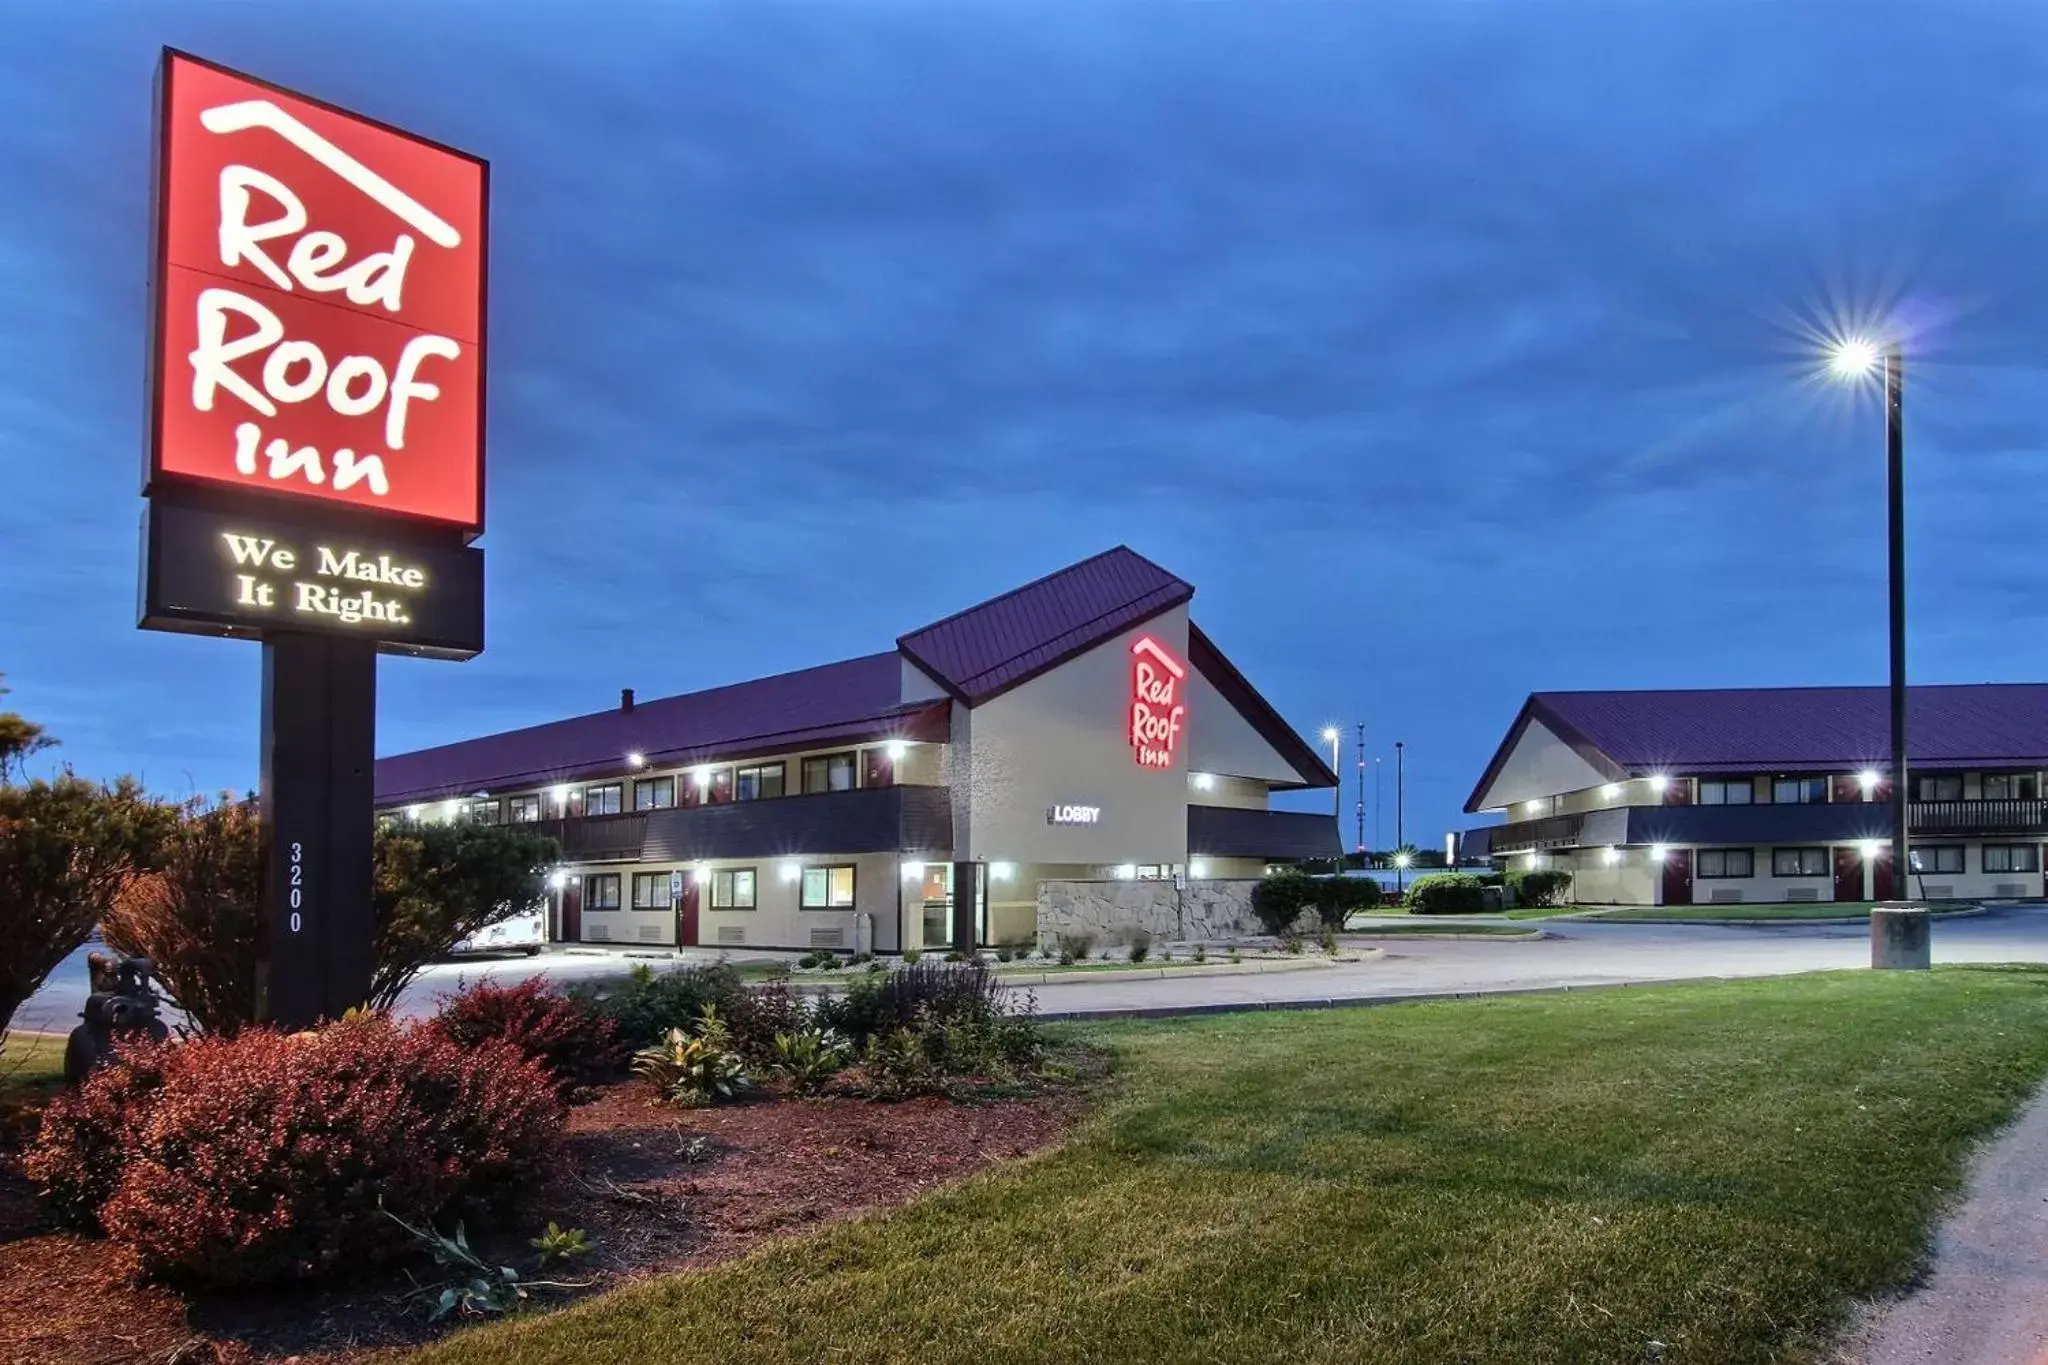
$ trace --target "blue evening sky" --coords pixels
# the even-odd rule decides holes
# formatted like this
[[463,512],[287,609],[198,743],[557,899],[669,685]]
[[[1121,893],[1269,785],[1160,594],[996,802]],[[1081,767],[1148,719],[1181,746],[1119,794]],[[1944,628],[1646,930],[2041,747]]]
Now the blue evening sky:
[[1195,0],[691,0],[686,3],[162,3],[14,0],[0,36],[0,668],[82,773],[135,772],[173,792],[254,784],[258,648],[133,629],[151,70],[166,41],[478,152],[494,163],[489,651],[468,665],[394,661],[381,666],[382,753],[673,692],[887,648],[897,633],[1123,540],[1197,585],[1196,617],[1296,725],[1367,722],[1374,755],[1408,741],[1410,838],[1437,842],[1525,693],[1540,688],[1881,682],[1885,658],[1880,415],[1811,380],[1811,332],[1884,310],[1911,326],[1912,670],[1922,682],[2043,678],[2043,349],[2048,346],[2048,8],[2033,4]]

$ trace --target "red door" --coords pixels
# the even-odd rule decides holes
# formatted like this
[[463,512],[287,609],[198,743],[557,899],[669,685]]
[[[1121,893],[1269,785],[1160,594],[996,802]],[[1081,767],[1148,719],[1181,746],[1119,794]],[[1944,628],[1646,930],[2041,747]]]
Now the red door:
[[560,939],[566,942],[581,942],[580,912],[581,908],[581,886],[579,878],[570,877],[565,883],[560,893]]
[[1896,899],[1893,862],[1890,845],[1882,846],[1871,860],[1872,876],[1872,898],[1880,902]]
[[1864,883],[1862,855],[1856,847],[1835,847],[1833,851],[1834,882],[1833,899],[1838,902],[1856,902],[1862,900]]
[[886,749],[872,748],[864,751],[864,766],[863,785],[867,787],[886,787],[893,784],[893,763]]
[[1663,869],[1661,904],[1669,906],[1692,905],[1692,851],[1688,849],[1673,849],[1666,851]]
[[686,875],[683,879],[681,894],[677,901],[677,943],[682,946],[696,946],[699,942],[699,885],[695,877]]

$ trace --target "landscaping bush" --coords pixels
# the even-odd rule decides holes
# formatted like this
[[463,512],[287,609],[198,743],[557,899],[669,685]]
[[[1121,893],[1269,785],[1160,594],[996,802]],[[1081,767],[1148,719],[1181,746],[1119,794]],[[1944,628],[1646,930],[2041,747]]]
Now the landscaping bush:
[[1520,906],[1543,907],[1559,905],[1572,881],[1572,873],[1559,869],[1531,869],[1507,874],[1506,883],[1513,890],[1516,902]]
[[550,1074],[562,1098],[613,1079],[625,1063],[625,1050],[617,1041],[617,1023],[586,1002],[548,989],[543,978],[537,977],[506,987],[483,981],[447,999],[431,1026],[458,1046],[473,1047],[492,1041],[508,1042]]
[[1265,877],[1253,888],[1251,910],[1267,934],[1282,936],[1295,926],[1303,914],[1316,904],[1318,887],[1315,881],[1297,869],[1283,868]]
[[1135,964],[1144,962],[1150,952],[1154,936],[1147,930],[1139,928],[1129,931],[1129,960]]
[[967,1019],[991,1022],[1007,1014],[995,977],[986,965],[977,962],[958,965],[921,963],[878,978],[855,979],[843,996],[821,1002],[816,1023],[860,1045],[893,1029],[913,1026],[923,1017],[941,1020]]
[[659,1040],[635,1053],[633,1071],[651,1083],[661,1099],[684,1105],[701,1105],[736,1096],[751,1084],[743,1061],[715,1007],[708,1006],[692,1031],[673,1027]]
[[1087,960],[1095,942],[1094,934],[1082,933],[1064,933],[1057,935],[1058,956],[1063,964]]
[[657,973],[644,964],[636,964],[622,980],[597,986],[579,985],[570,991],[572,998],[588,1002],[616,1023],[618,1042],[631,1049],[648,1046],[674,1028],[693,1029],[708,1007],[733,1020],[744,1007],[738,1003],[747,992],[743,979],[737,969],[722,963],[680,967]]
[[563,1115],[546,1073],[507,1042],[459,1047],[433,1027],[400,1025],[380,1015],[355,1015],[314,1032],[286,1035],[263,1029],[180,1044],[131,1046],[76,1092],[56,1099],[24,1166],[57,1208],[76,1220],[89,1207],[106,1233],[135,1247],[145,1272],[188,1283],[222,1287],[304,1278],[403,1251],[407,1235],[385,1212],[427,1223],[452,1215],[490,1215],[542,1178],[558,1149]]
[[192,801],[179,810],[164,842],[159,870],[130,878],[101,924],[105,942],[123,954],[149,957],[156,977],[197,1030],[229,1036],[256,1022],[258,1014],[258,960],[263,921],[263,843],[259,809],[254,799],[238,800],[224,793],[214,805]]
[[811,1024],[811,1011],[800,997],[793,995],[784,983],[777,982],[750,988],[744,986],[716,1007],[725,1024],[731,1044],[754,1073],[771,1070],[776,1058],[776,1038],[780,1035],[802,1030]]
[[1377,882],[1368,877],[1348,877],[1339,875],[1318,881],[1315,885],[1315,907],[1319,922],[1325,929],[1341,931],[1350,914],[1375,908],[1381,903],[1382,894]]
[[1407,889],[1407,901],[1410,912],[1418,915],[1482,913],[1485,907],[1482,885],[1477,877],[1462,873],[1440,873],[1421,877]]
[[844,1040],[834,1031],[815,1028],[801,1028],[790,1032],[776,1035],[773,1041],[774,1069],[789,1079],[793,1093],[803,1096],[816,1094],[846,1065],[848,1050]]

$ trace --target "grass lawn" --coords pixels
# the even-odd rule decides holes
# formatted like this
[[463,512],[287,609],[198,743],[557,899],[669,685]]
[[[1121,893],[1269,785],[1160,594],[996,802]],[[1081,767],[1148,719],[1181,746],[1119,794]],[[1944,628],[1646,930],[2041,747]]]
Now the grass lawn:
[[1850,1298],[1904,1285],[1974,1140],[1995,1128],[2048,1072],[2048,970],[1955,967],[1930,973],[1853,973],[1467,1002],[1074,1026],[1119,1053],[1121,1086],[1065,1147],[928,1197],[898,1212],[780,1243],[720,1268],[641,1283],[551,1315],[467,1331],[422,1354],[422,1365],[620,1365],[647,1360],[916,1362],[1370,1362],[1821,1361]]
[[1536,927],[1495,922],[1471,922],[1457,916],[1416,917],[1411,923],[1367,925],[1346,930],[1347,935],[1359,936],[1476,935],[1527,937],[1539,932]]
[[1728,921],[1821,919],[1867,917],[1874,903],[1866,902],[1812,902],[1769,904],[1718,904],[1632,908],[1599,913],[1598,918],[1612,922],[1653,922],[1675,920],[1724,920]]
[[62,1036],[14,1032],[0,1046],[0,1132],[10,1131],[61,1087],[66,1039]]

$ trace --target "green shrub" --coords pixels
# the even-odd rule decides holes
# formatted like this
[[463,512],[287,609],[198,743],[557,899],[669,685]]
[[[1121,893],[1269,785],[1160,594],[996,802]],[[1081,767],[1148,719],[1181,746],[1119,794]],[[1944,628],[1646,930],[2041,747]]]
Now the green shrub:
[[1305,944],[1301,935],[1290,929],[1280,936],[1279,946],[1287,953],[1291,955],[1301,955],[1305,949]]
[[1339,875],[1315,882],[1315,908],[1319,921],[1325,929],[1341,930],[1350,914],[1375,909],[1382,901],[1382,892],[1376,881],[1369,877],[1349,877]]
[[592,1003],[597,1010],[615,1021],[619,1043],[634,1050],[652,1044],[673,1029],[693,1029],[709,1006],[732,1021],[745,1009],[746,985],[737,969],[722,963],[678,967],[658,974],[644,964],[636,964],[622,981],[571,988],[570,996]]
[[819,1027],[831,1029],[859,1046],[895,1028],[910,1027],[922,1018],[991,1021],[1007,1015],[1008,1009],[992,972],[983,964],[976,962],[956,966],[925,962],[878,978],[856,979],[841,996],[820,1003],[815,1021]]
[[1297,869],[1283,868],[1263,878],[1253,890],[1251,904],[1253,913],[1266,933],[1276,936],[1284,935],[1295,926],[1304,912],[1316,905],[1318,892],[1317,883]]
[[776,1035],[773,1044],[775,1070],[788,1078],[794,1093],[807,1096],[818,1093],[846,1064],[848,1050],[844,1041],[836,1032],[812,1027]]
[[750,1085],[744,1063],[715,1007],[707,1007],[694,1034],[672,1027],[663,1038],[634,1054],[633,1071],[653,1084],[660,1099],[674,1103],[694,1106],[734,1097]]
[[907,965],[914,965],[919,961],[922,955],[919,949],[904,949],[901,960]]
[[1462,873],[1440,873],[1421,877],[1407,889],[1407,902],[1411,913],[1425,915],[1482,913],[1485,908],[1483,888],[1477,877]]
[[1192,954],[1194,962],[1201,963],[1206,962],[1207,956],[1207,952],[1206,945],[1198,943],[1194,948]]
[[1512,888],[1517,904],[1524,906],[1543,907],[1559,905],[1572,880],[1571,872],[1560,869],[1530,869],[1506,874],[1505,881]]
[[1149,956],[1154,936],[1147,930],[1140,928],[1129,932],[1129,960],[1133,963],[1142,963]]

